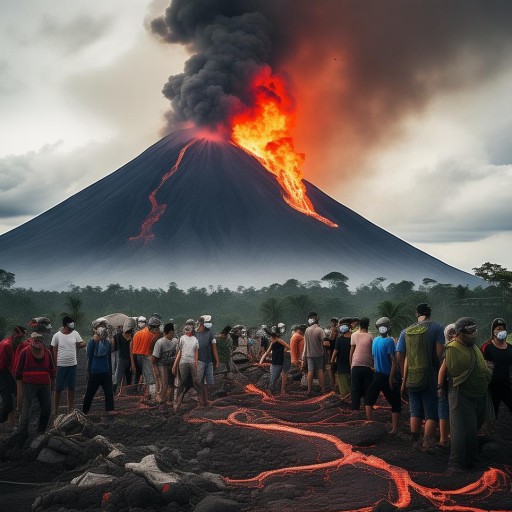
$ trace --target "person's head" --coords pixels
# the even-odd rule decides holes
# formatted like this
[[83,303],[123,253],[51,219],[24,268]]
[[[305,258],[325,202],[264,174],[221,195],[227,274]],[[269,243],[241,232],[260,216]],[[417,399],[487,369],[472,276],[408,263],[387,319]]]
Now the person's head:
[[32,332],[30,340],[31,340],[31,346],[34,351],[40,351],[44,346],[44,339],[41,333],[36,332]]
[[165,336],[171,338],[174,334],[174,332],[175,328],[173,323],[171,322],[164,324],[163,331]]
[[22,326],[17,326],[13,329],[11,337],[14,342],[21,342],[25,336],[27,332],[26,328]]
[[330,320],[330,326],[332,327],[336,327],[338,325],[339,319],[336,317],[332,317]]
[[364,330],[368,330],[370,321],[369,318],[365,317],[362,317],[359,321],[359,323],[360,329]]
[[[352,317],[350,325],[351,329],[356,329],[359,325],[360,327],[360,319],[357,317]],[[369,323],[369,320],[368,321]]]
[[197,330],[200,332],[206,329],[208,330],[212,328],[212,319],[211,315],[203,315],[198,319],[197,324]]
[[146,317],[142,316],[139,316],[137,319],[137,325],[139,329],[143,329],[147,325],[147,321]]
[[123,331],[123,326],[121,325],[119,325],[116,327],[117,333],[122,333]]
[[381,317],[376,321],[375,326],[382,337],[389,335],[391,328],[391,322],[389,318],[387,317]]
[[183,331],[185,335],[190,337],[193,336],[194,332],[194,330],[193,326],[186,324],[184,325]]
[[319,319],[318,314],[315,312],[311,312],[308,314],[307,321],[308,325],[310,325],[310,326],[318,323]]
[[475,343],[477,331],[477,327],[476,322],[471,318],[467,317],[463,317],[458,319],[455,323],[455,331],[457,336],[460,341],[467,345],[472,345]]
[[298,334],[304,335],[305,331],[307,327],[305,324],[301,324],[297,326],[296,332],[300,333]]
[[445,343],[449,343],[451,341],[456,338],[455,324],[451,323],[446,326],[444,330],[445,342]]
[[271,327],[270,330],[269,334],[271,339],[276,339],[279,337],[280,331],[278,326],[276,325],[275,325]]
[[339,332],[343,335],[348,335],[350,328],[351,322],[351,318],[347,317],[341,317],[339,321]]
[[161,324],[162,324],[161,319],[155,316],[153,316],[149,319],[148,324],[148,328],[150,332],[155,333],[159,332]]
[[132,337],[134,332],[137,325],[137,323],[135,319],[131,317],[128,317],[125,321],[122,328],[123,334],[124,335],[126,339],[128,339]]
[[500,342],[506,341],[507,337],[506,325],[505,321],[501,318],[497,318],[492,322],[491,329],[491,337]]
[[230,333],[232,328],[231,326],[227,325],[220,331],[220,335],[223,337],[227,337],[229,333]]
[[423,317],[426,318],[430,318],[431,314],[431,306],[425,303],[421,303],[416,306],[416,310],[415,310],[417,318]]
[[279,335],[284,336],[286,332],[286,325],[284,323],[280,322],[277,326],[279,331]]
[[75,329],[75,325],[74,320],[71,316],[66,316],[68,315],[64,316],[62,321],[62,325],[64,329],[69,331],[70,332],[74,330]]

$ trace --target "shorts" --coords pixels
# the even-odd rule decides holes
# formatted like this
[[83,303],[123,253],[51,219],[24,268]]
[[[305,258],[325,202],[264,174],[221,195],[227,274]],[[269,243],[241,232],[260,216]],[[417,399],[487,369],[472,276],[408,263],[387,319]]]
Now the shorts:
[[324,366],[324,355],[317,357],[307,357],[308,371],[323,370]]
[[58,365],[57,369],[56,378],[56,383],[55,388],[58,393],[66,389],[74,391],[76,384],[76,379],[77,365],[63,367]]
[[448,397],[444,392],[441,398],[438,397],[438,416],[440,420],[448,420],[449,418],[449,406]]
[[197,381],[201,387],[206,379],[206,384],[210,386],[214,386],[214,380],[213,363],[211,362],[207,363],[202,361],[198,361],[197,372]]
[[410,416],[416,418],[420,418],[428,420],[438,420],[438,406],[437,393],[435,389],[431,388],[421,392],[416,392],[408,391],[409,398]]
[[151,385],[155,384],[155,378],[153,370],[153,367],[151,362],[150,357],[143,354],[134,354],[135,357],[141,369],[144,380],[144,384]]
[[282,372],[287,373],[290,371],[291,365],[291,356],[290,352],[285,352],[282,366]]

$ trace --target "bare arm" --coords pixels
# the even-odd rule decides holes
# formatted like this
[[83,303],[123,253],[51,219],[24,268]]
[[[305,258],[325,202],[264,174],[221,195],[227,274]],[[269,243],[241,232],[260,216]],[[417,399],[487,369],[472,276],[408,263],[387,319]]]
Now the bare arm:
[[403,370],[402,377],[403,379],[401,389],[402,393],[403,393],[406,387],[406,383],[408,366],[407,355],[405,354],[403,365]]
[[334,349],[331,359],[331,363],[335,363],[337,359],[338,349]]
[[404,380],[405,380],[404,372],[404,368],[405,354],[401,352],[397,352],[396,354],[397,360],[400,370],[400,372]]
[[176,357],[175,361],[172,368],[172,372],[175,376],[176,375],[179,362],[181,358],[181,350],[179,350]]
[[269,353],[270,353],[272,345],[272,341],[269,345],[269,346],[260,359],[259,363],[262,364],[265,360]]
[[352,363],[353,355],[355,351],[356,346],[355,345],[351,345],[349,357],[349,361],[350,367],[352,367]]
[[212,350],[215,361],[215,368],[218,368],[220,364],[219,358],[218,355],[217,345],[218,344],[214,343],[212,345]]

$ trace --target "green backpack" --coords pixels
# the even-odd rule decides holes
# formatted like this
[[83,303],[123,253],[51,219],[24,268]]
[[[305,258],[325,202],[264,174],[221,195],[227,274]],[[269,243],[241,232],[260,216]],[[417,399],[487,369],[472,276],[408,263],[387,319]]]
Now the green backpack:
[[433,358],[433,350],[428,338],[428,322],[422,322],[408,327],[405,331],[405,337],[407,364],[407,372],[406,385],[408,390],[414,392],[420,392],[429,388],[431,380],[431,373]]

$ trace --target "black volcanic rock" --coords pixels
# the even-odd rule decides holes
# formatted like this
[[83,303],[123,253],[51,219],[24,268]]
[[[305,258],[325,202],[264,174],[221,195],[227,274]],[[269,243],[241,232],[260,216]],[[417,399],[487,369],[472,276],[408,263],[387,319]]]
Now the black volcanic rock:
[[[226,286],[247,285],[264,285],[293,278],[303,281],[319,278],[330,271],[339,271],[349,276],[352,286],[382,276],[391,281],[409,280],[418,282],[425,276],[446,283],[475,286],[483,283],[478,278],[449,266],[395,237],[334,200],[309,183],[305,182],[309,197],[319,214],[337,223],[340,228],[332,228],[293,209],[284,202],[282,190],[275,178],[254,158],[230,143],[199,139],[185,151],[179,167],[168,179],[161,180],[174,166],[182,150],[195,135],[190,129],[166,136],[128,164],[32,220],[0,237],[0,267],[16,274],[17,285],[60,289],[71,283],[82,285],[104,285],[115,282],[138,286],[163,287],[173,280],[183,287],[195,285],[221,284]],[[150,240],[136,239],[151,209],[149,195],[157,189],[156,200],[160,209],[165,203],[165,210],[151,228],[155,237]]]

